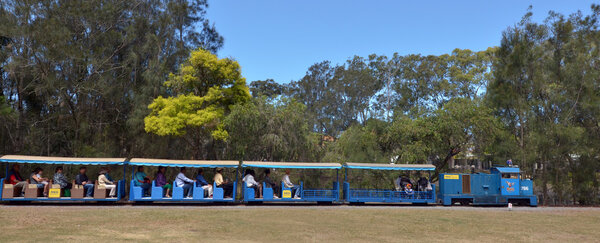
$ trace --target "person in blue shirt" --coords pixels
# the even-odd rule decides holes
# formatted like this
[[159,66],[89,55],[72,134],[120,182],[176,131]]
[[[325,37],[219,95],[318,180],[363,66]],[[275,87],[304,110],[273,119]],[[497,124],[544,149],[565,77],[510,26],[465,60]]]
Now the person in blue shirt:
[[138,170],[134,175],[134,185],[142,188],[142,191],[143,197],[150,197],[149,190],[151,186],[150,180],[144,172],[144,168],[142,166],[138,166]]
[[85,167],[80,167],[79,172],[79,174],[75,177],[75,181],[77,185],[81,185],[83,186],[85,191],[86,197],[92,197],[93,195],[94,185],[88,178],[86,174],[87,168]]
[[201,187],[204,189],[205,195],[205,196],[212,197],[213,190],[213,186],[207,182],[205,178],[203,176],[203,170],[201,167],[198,171],[198,173],[196,179],[196,185],[197,187]]
[[184,195],[186,195],[186,197],[191,197],[193,196],[193,192],[192,188],[195,181],[195,180],[190,179],[185,175],[186,169],[185,167],[184,167],[180,169],[180,173],[176,176],[175,183],[177,187],[182,187],[184,191]]

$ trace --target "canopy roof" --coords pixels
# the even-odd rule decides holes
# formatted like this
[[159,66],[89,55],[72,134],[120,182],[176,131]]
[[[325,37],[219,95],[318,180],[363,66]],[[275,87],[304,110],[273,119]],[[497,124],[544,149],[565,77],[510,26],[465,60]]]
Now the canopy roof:
[[357,169],[362,169],[385,170],[402,170],[423,171],[431,171],[435,170],[435,166],[430,164],[393,164],[371,163],[347,163],[344,165],[346,168]]
[[239,161],[234,161],[200,160],[174,160],[160,159],[138,158],[134,158],[129,161],[129,164],[133,165],[142,166],[155,166],[178,167],[206,167],[211,168],[222,167],[226,167],[230,168],[239,166]]
[[503,173],[520,173],[520,169],[517,167],[494,167],[490,170],[493,172],[498,171],[496,172]]
[[0,158],[0,162],[13,163],[30,163],[53,164],[65,164],[88,165],[124,165],[126,158],[86,158],[64,157],[56,157],[34,156],[12,155],[6,155],[1,157]]
[[306,162],[269,162],[247,161],[242,162],[242,167],[270,168],[283,168],[306,169],[341,169],[341,164],[337,163],[328,163]]

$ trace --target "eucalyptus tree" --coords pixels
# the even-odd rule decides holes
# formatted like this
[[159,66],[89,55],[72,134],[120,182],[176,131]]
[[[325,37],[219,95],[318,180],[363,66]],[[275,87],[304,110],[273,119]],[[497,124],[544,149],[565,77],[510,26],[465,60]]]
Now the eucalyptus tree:
[[150,148],[163,146],[170,141],[145,135],[143,128],[143,119],[148,113],[146,106],[153,98],[167,91],[160,86],[170,72],[174,72],[182,61],[188,56],[189,49],[201,46],[216,52],[224,41],[205,17],[206,1],[193,0],[185,1],[144,0],[124,1],[48,1],[32,0],[20,1],[8,0],[0,2],[0,30],[3,42],[0,52],[2,92],[15,113],[14,123],[7,130],[16,138],[10,141],[10,149],[0,151],[0,153],[23,153],[45,155],[88,156],[120,156],[160,154],[159,150]]

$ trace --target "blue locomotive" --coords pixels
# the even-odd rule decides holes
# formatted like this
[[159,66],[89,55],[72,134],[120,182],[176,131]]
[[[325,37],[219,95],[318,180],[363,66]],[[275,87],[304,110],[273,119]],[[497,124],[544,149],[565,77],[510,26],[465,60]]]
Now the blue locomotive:
[[490,174],[481,173],[467,174],[460,174],[452,173],[440,174],[439,181],[439,198],[442,204],[447,206],[459,203],[462,205],[506,205],[510,203],[518,205],[522,205],[537,206],[537,198],[533,193],[533,182],[529,179],[525,179],[521,178],[521,170],[517,167],[494,167],[490,169]]

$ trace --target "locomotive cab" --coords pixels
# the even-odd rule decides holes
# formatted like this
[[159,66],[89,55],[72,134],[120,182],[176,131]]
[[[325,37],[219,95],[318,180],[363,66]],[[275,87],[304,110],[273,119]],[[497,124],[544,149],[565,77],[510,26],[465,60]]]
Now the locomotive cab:
[[519,168],[513,167],[495,167],[491,169],[491,174],[497,174],[501,175],[500,180],[500,189],[501,195],[520,195],[520,184],[521,176]]

